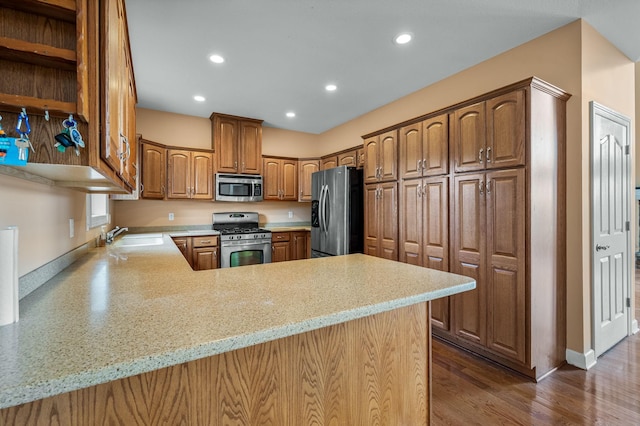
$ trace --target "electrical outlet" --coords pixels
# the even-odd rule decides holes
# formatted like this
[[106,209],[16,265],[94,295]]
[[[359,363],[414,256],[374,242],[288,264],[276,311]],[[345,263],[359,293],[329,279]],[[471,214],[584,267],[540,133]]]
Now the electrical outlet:
[[288,211],[288,218],[291,219],[293,218],[293,211],[289,210],[291,211]]
[[72,219],[69,219],[69,236],[70,238],[74,238],[75,233],[74,230],[74,219],[70,218]]
[[168,215],[168,219],[169,221],[173,221],[174,219],[174,213],[169,213]]

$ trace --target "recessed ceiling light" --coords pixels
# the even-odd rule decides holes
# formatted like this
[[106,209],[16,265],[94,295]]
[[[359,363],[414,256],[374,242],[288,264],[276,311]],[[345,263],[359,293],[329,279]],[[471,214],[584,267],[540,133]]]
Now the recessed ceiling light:
[[224,58],[222,56],[215,54],[214,54],[209,57],[209,60],[213,62],[219,64],[224,62]]
[[289,111],[291,112],[287,112],[286,115],[289,118],[294,118],[296,116],[295,112]]
[[337,86],[334,84],[329,84],[325,86],[326,91],[335,91],[337,90]]
[[410,33],[402,33],[397,35],[394,39],[394,43],[401,45],[409,43],[412,39],[412,34]]
[[204,102],[206,100],[204,96],[198,95],[196,95],[193,97],[195,101],[200,102]]

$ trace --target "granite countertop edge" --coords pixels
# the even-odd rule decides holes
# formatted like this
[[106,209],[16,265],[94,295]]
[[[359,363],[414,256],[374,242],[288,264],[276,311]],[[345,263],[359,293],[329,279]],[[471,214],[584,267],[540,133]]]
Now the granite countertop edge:
[[3,390],[0,402],[1,409],[100,384],[212,356],[311,331],[392,310],[475,289],[475,282],[469,282],[444,289],[369,306],[364,306],[322,317],[312,318],[308,320],[271,329],[266,329],[213,342],[200,344],[160,354],[153,355],[76,374],[65,377],[27,386],[22,386]]

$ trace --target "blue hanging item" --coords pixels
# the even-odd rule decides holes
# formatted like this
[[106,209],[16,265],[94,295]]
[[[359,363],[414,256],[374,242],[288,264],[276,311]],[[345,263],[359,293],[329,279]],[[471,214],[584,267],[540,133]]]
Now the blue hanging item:
[[68,147],[73,147],[77,156],[80,155],[79,147],[85,148],[85,145],[81,135],[77,127],[77,122],[74,120],[73,115],[69,115],[69,118],[63,121],[63,131],[55,136],[56,143],[54,146],[58,151],[64,153]]
[[[20,142],[22,147],[16,144],[17,139],[12,137],[8,137],[2,127],[1,122],[2,118],[0,115],[0,165],[26,166],[28,158],[28,149],[29,143],[24,147],[24,141]],[[27,127],[30,133],[30,128],[27,120]]]

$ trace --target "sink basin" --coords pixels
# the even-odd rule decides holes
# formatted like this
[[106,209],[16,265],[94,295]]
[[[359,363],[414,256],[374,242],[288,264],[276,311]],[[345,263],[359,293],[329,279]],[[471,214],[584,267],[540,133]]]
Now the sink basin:
[[141,246],[148,246],[159,245],[163,244],[163,238],[161,233],[157,233],[155,234],[131,234],[123,236],[118,242],[117,245],[120,246],[132,247]]

